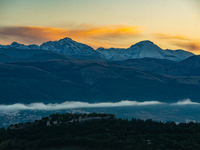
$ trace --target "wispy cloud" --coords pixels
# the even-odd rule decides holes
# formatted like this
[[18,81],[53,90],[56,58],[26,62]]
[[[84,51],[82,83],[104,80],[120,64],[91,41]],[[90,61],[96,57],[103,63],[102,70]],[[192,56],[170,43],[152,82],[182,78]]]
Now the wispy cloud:
[[164,40],[168,43],[170,44],[168,45],[173,45],[182,49],[190,51],[196,53],[199,51],[200,51],[200,40],[196,39],[192,39],[187,37],[183,35],[175,35],[163,34],[157,33],[152,35],[158,39],[163,40]]
[[171,35],[159,33],[152,34],[155,35],[153,36],[159,39],[173,40],[192,40],[187,37],[182,35]]
[[109,45],[109,44],[113,45],[112,41],[114,40],[118,40],[117,41],[129,38],[140,35],[145,29],[143,29],[145,28],[140,26],[118,25],[99,26],[85,25],[81,25],[83,26],[79,26],[75,29],[60,29],[56,28],[40,27],[32,27],[28,26],[22,27],[1,27],[0,30],[0,39],[3,39],[7,41],[15,41],[27,44],[33,43],[40,44],[46,41],[53,40],[58,40],[65,37],[69,37],[75,40],[82,41],[83,41],[89,44],[94,47],[97,47],[102,44]]
[[184,42],[186,43],[180,42],[174,42],[174,45],[176,45],[183,48],[184,49],[194,52],[196,51],[200,51],[200,42],[196,43],[190,42]]
[[[0,39],[3,39],[9,41],[15,41],[20,42],[26,44],[34,43],[39,44],[43,42],[48,40],[52,40],[60,37],[66,30],[60,29],[51,28],[37,27],[1,27],[0,30]],[[64,38],[64,35],[63,36]]]

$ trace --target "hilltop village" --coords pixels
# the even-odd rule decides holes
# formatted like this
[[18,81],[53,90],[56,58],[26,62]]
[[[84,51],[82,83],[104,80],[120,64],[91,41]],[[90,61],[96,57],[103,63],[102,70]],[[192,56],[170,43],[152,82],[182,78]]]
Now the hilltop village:
[[[58,114],[54,115],[56,116],[52,115],[48,118],[47,125],[47,126],[58,125],[62,124],[62,123],[66,124],[70,124],[75,122],[79,122],[90,121],[95,120],[108,119],[112,118],[115,119],[116,117],[115,115],[99,114],[94,113],[90,114],[78,114],[72,115],[75,117],[70,120],[67,120],[70,118],[66,119],[66,118],[64,119],[62,115]],[[71,114],[66,114],[69,115]]]
[[37,125],[40,125],[45,126],[43,125],[50,126],[58,126],[62,124],[67,124],[69,125],[73,123],[79,123],[87,121],[97,120],[108,119],[116,119],[116,116],[112,114],[99,113],[81,114],[75,114],[69,113],[63,114],[55,113],[57,114],[53,114],[48,117],[44,117],[40,120],[36,120],[33,122],[27,122],[24,124],[20,123],[18,124],[12,125],[9,127],[7,127],[11,130],[16,129],[22,129]]

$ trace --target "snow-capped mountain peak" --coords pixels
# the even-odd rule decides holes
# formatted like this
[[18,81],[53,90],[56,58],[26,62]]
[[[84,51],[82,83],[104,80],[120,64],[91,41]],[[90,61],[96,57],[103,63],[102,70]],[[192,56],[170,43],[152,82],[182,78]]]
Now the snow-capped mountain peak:
[[146,41],[142,41],[135,44],[126,49],[124,48],[114,48],[106,49],[101,47],[96,50],[95,50],[91,47],[85,44],[79,43],[75,41],[70,38],[66,37],[57,41],[51,41],[45,42],[39,46],[34,44],[26,46],[27,45],[16,43],[18,42],[14,42],[10,45],[0,45],[0,48],[7,48],[28,49],[38,49],[54,51],[68,55],[90,56],[99,56],[106,59],[111,60],[122,60],[138,58],[144,58],[148,57],[149,58],[166,59],[176,61],[180,61],[194,55],[195,54],[186,51],[180,50],[164,50],[159,47],[152,42],[147,40]]
[[146,41],[142,41],[135,44],[130,47],[131,48],[136,46],[140,47],[147,46],[156,45],[154,43],[148,40],[144,40]]
[[96,50],[100,53],[101,53],[101,57],[112,60],[122,60],[140,58],[149,58],[166,59],[176,61],[180,61],[194,55],[195,54],[185,51],[181,50],[172,51],[174,50],[164,50],[159,47],[152,42],[147,40],[148,41],[142,41],[137,43],[129,48],[125,49],[112,48],[108,49],[100,48]]
[[87,45],[80,43],[76,42],[69,38],[63,38],[65,39],[61,39],[58,41],[52,41],[46,42],[41,45],[40,44],[40,49],[48,50],[52,50],[53,51],[58,52],[69,55],[74,55],[91,56],[97,56],[99,55],[98,52],[97,52],[91,47]]
[[25,49],[27,48],[27,46],[23,44],[20,44],[16,42],[14,42],[9,46],[12,48]]

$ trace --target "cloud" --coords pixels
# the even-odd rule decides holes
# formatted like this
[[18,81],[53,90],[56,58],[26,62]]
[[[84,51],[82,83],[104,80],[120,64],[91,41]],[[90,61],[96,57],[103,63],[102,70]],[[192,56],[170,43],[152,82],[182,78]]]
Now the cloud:
[[173,45],[182,49],[183,49],[196,53],[200,53],[197,51],[200,51],[200,41],[196,39],[191,39],[185,36],[181,35],[173,35],[163,34],[157,33],[159,34],[153,34],[155,38],[156,37],[158,39],[165,40],[171,45]]
[[76,108],[80,108],[103,107],[112,107],[129,106],[139,106],[150,105],[154,105],[163,104],[162,102],[154,101],[147,101],[143,102],[131,101],[126,100],[124,101],[114,103],[110,102],[94,103],[83,102],[67,101],[63,103],[59,104],[49,104],[39,103],[35,103],[27,104],[29,105],[19,103],[15,104],[7,105],[0,105],[0,112],[15,112],[23,110],[58,110]]
[[9,41],[15,41],[20,42],[26,44],[34,43],[38,44],[44,42],[42,41],[52,40],[60,37],[66,30],[60,29],[51,28],[37,27],[1,27],[0,30],[0,39],[3,39]]
[[146,101],[142,102],[125,100],[118,102],[109,102],[93,103],[74,101],[68,101],[58,104],[59,103],[51,104],[37,103],[25,104],[19,103],[7,105],[0,105],[0,113],[9,114],[13,113],[14,114],[20,111],[25,110],[47,110],[45,111],[58,110],[70,109],[79,108],[89,108],[108,107],[114,107],[133,106],[137,106],[137,107],[141,106],[160,105],[175,105],[179,106],[184,105],[200,105],[200,103],[194,102],[193,102],[189,99],[185,99],[174,103],[167,103],[156,101]]
[[196,17],[196,15],[192,15],[189,17],[194,18]]
[[16,41],[20,43],[29,44],[41,44],[44,42],[51,40],[58,40],[65,37],[69,37],[75,40],[91,44],[91,46],[96,47],[98,47],[96,45],[104,44],[108,46],[114,44],[110,41],[117,40],[125,40],[125,39],[140,35],[145,29],[143,29],[145,28],[140,26],[118,25],[99,26],[85,25],[81,25],[76,28],[68,29],[62,29],[46,27],[33,27],[29,26],[17,27],[1,27],[0,30],[0,39],[3,39],[10,42]]
[[187,41],[192,40],[182,35],[171,35],[165,34],[157,33],[152,35],[155,35],[153,36],[159,39],[173,40],[189,40]]
[[179,101],[176,103],[171,103],[171,105],[200,105],[200,103],[194,102],[193,103],[190,99],[187,99]]
[[136,35],[142,32],[144,29],[138,26],[134,26],[120,25],[108,25],[110,26],[95,27],[87,30],[81,31],[71,31],[71,33],[73,36],[76,32],[77,34],[77,36],[90,36],[98,39],[107,38],[118,38],[122,36],[124,37],[129,36]]
[[184,42],[186,43],[180,42],[174,42],[174,45],[176,45],[183,48],[184,49],[191,51],[199,51],[200,49],[200,42],[196,43],[190,42]]

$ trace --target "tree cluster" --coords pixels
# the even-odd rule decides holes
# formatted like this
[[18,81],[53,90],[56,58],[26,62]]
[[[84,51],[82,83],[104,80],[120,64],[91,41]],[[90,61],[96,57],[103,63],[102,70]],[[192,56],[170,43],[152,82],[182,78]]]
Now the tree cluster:
[[[0,128],[0,150],[18,149],[22,150],[29,149],[37,149],[57,147],[78,146],[82,148],[89,149],[99,149],[138,150],[196,150],[200,149],[200,124],[191,122],[189,123],[185,123],[175,124],[175,122],[168,122],[164,123],[150,120],[131,119],[133,120],[111,118],[107,119],[96,120],[80,122],[74,122],[70,124],[61,124],[58,126],[46,126],[46,124],[48,117],[47,117],[33,123],[26,123],[23,128],[10,129]],[[55,119],[61,116],[67,116],[71,119],[79,116],[84,114],[54,114],[50,116]],[[95,113],[90,115],[94,116],[99,115]]]

